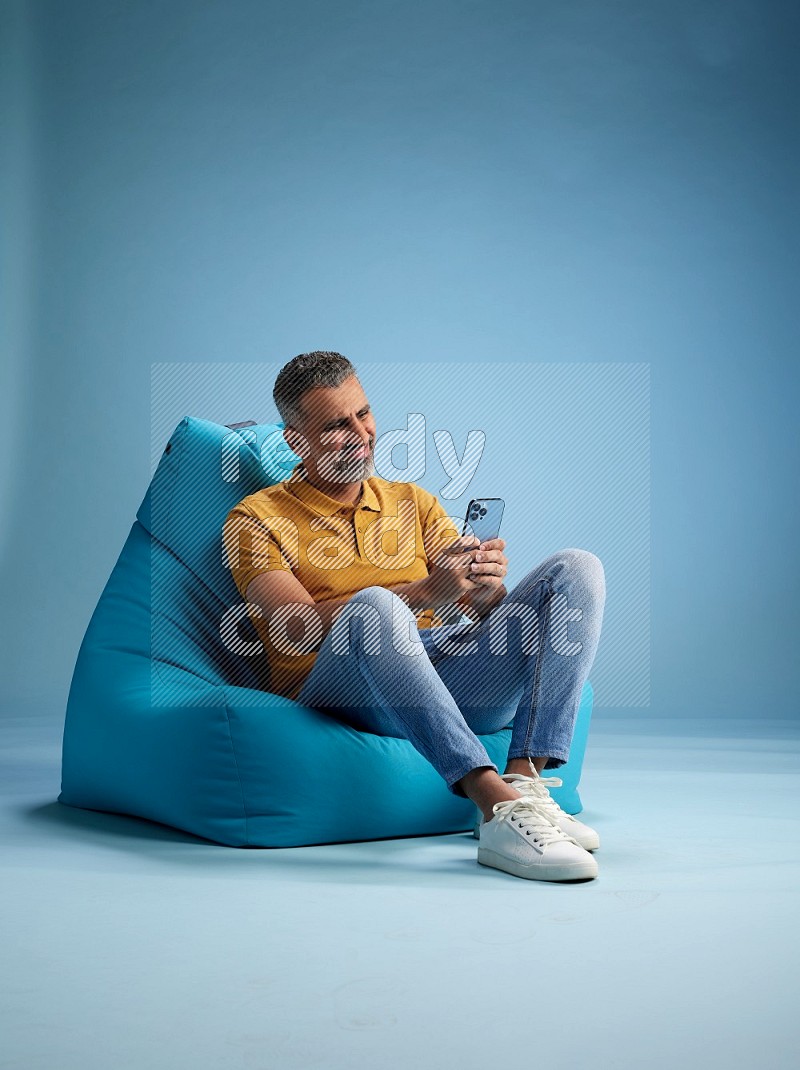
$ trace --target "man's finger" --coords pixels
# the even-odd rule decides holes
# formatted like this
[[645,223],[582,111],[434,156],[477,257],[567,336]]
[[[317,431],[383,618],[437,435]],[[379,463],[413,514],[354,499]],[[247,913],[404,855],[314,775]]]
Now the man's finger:
[[445,548],[448,553],[454,554],[467,552],[478,547],[479,541],[477,536],[464,536],[459,538]]
[[505,541],[501,538],[497,538],[492,540],[489,540],[480,544],[480,549],[493,549],[504,550],[506,545]]

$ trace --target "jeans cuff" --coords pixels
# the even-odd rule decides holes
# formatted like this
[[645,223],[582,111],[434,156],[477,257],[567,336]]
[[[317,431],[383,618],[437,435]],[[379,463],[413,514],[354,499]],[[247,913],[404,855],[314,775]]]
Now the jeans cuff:
[[540,747],[528,747],[530,753],[513,753],[509,752],[507,759],[509,761],[519,758],[530,758],[544,754],[549,755],[548,760],[543,769],[549,769],[558,768],[566,764],[569,758],[569,752],[553,747],[549,747],[545,745]]

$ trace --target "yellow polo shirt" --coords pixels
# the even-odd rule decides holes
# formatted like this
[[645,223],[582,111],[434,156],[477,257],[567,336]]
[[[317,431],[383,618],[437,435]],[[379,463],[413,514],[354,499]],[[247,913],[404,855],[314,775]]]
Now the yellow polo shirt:
[[[224,557],[240,594],[245,600],[248,586],[256,576],[277,568],[291,571],[316,602],[350,596],[370,586],[388,587],[421,579],[429,574],[429,562],[439,548],[460,535],[460,528],[433,494],[412,482],[391,482],[375,476],[362,481],[362,495],[355,506],[346,506],[309,484],[302,461],[295,466],[287,480],[247,496],[228,513],[223,528]],[[247,611],[265,648],[270,666],[270,691],[296,699],[319,651],[303,652],[285,649],[292,643],[283,627],[279,629],[277,645],[270,635],[269,623],[256,605],[250,604]],[[426,628],[443,623],[432,608],[416,611],[418,628]]]

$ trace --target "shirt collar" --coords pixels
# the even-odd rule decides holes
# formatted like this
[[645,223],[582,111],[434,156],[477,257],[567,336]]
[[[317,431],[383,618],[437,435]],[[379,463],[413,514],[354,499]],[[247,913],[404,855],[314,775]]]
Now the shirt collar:
[[[301,461],[295,465],[286,481],[288,491],[304,502],[321,515],[327,516],[340,510],[348,508],[345,504],[329,496],[308,482],[303,462]],[[354,509],[367,509],[377,512],[382,510],[373,488],[368,480],[362,480],[362,495]]]

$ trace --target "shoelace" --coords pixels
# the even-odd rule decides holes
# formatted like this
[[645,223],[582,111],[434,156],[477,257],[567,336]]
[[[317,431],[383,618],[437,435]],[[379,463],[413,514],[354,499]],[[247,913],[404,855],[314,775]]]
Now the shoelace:
[[513,782],[516,789],[527,795],[531,796],[540,801],[541,808],[554,818],[562,818],[569,815],[562,809],[550,795],[547,789],[551,787],[560,787],[564,781],[557,777],[539,777],[535,779],[525,780],[517,780]]
[[542,845],[565,840],[576,842],[553,823],[547,812],[542,808],[540,798],[527,794],[515,799],[501,801],[493,805],[493,813],[502,821],[507,820],[516,825],[534,840]]

